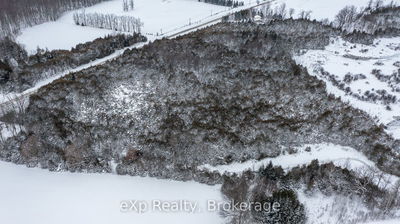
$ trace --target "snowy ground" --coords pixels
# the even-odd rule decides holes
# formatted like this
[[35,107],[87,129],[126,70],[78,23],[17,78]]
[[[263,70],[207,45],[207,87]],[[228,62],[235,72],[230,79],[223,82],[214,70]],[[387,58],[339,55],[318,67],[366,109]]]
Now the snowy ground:
[[[84,12],[91,13],[100,13],[120,15],[128,15],[140,18],[144,25],[142,30],[143,34],[150,34],[154,35],[162,33],[166,33],[184,26],[193,23],[211,16],[228,10],[228,8],[199,2],[196,0],[135,0],[135,10],[124,12],[122,6],[122,0],[113,0],[105,2],[86,8]],[[73,23],[73,11],[64,14],[61,18],[54,22],[49,22],[22,30],[22,34],[18,36],[17,41],[24,45],[30,54],[35,52],[38,46],[41,48],[46,48],[50,50],[57,49],[69,49],[80,43],[86,42],[105,35],[114,33],[114,31],[109,30],[78,26]]]
[[[127,223],[143,224],[154,223],[177,224],[183,223],[218,224],[223,222],[217,212],[206,212],[207,200],[222,200],[220,193],[220,186],[211,186],[190,182],[180,182],[147,178],[101,174],[54,173],[36,168],[28,168],[0,161],[0,177],[1,181],[0,202],[0,212],[1,222],[17,224],[30,223],[41,223],[45,224],[56,223],[64,224],[79,223],[90,223],[105,224],[116,223],[120,224]],[[197,204],[199,210],[193,213],[188,211],[168,212],[153,211],[150,206],[156,206],[157,200],[174,203],[178,200],[183,200]],[[149,207],[140,214],[136,212],[122,212],[120,207],[123,200],[143,200],[143,204],[147,204]]]
[[[314,144],[304,145],[300,147],[296,147],[293,154],[286,153],[274,158],[268,158],[260,160],[251,160],[241,163],[233,163],[228,165],[212,166],[207,164],[198,167],[199,170],[207,170],[212,172],[227,173],[235,173],[239,174],[247,170],[257,171],[259,168],[264,167],[271,163],[275,166],[280,166],[285,170],[289,170],[297,166],[306,165],[317,159],[322,164],[332,162],[337,166],[349,169],[354,171],[361,175],[373,173],[377,176],[372,179],[376,179],[376,184],[389,185],[393,185],[398,179],[397,177],[384,173],[376,168],[375,164],[364,155],[353,148],[327,143],[323,143],[319,144]],[[378,181],[379,177],[383,177],[384,180]]]
[[[314,193],[311,195],[307,195],[304,191],[300,189],[297,193],[299,200],[304,204],[308,217],[307,224],[334,224],[343,223],[343,220],[346,220],[348,224],[353,220],[359,220],[360,217],[367,216],[371,211],[364,205],[363,201],[358,198],[353,197],[353,198],[333,194],[329,196],[326,196],[321,193]],[[400,219],[398,218],[396,219],[392,219],[379,221],[355,222],[353,223],[366,224],[396,224],[400,223]]]
[[374,221],[366,223],[367,224],[398,224],[400,223],[400,219],[393,219],[389,220],[379,221]]
[[[340,97],[343,101],[348,102],[354,107],[365,111],[380,122],[388,126],[387,131],[392,134],[396,138],[400,138],[400,84],[394,80],[396,76],[389,78],[392,74],[396,74],[400,66],[400,38],[385,38],[376,40],[374,44],[370,46],[359,44],[352,44],[342,40],[339,38],[331,39],[331,44],[324,50],[312,50],[296,58],[297,62],[307,67],[311,75],[313,75],[326,82],[328,92]],[[382,100],[368,101],[359,98],[358,96],[366,98],[366,93],[380,95],[381,92],[396,97],[395,102],[389,104],[390,111]],[[346,74],[355,75],[362,75],[365,76],[354,81],[346,82],[345,79]],[[341,83],[351,91],[347,92],[334,85],[333,81]],[[383,78],[388,78],[388,80],[379,80],[372,70],[379,70]],[[334,76],[334,80],[326,76],[321,72],[321,68]]]
[[[315,0],[281,0],[278,2],[284,2],[288,8],[292,8],[295,9],[295,16],[302,11],[311,11],[311,19],[315,19],[319,20],[328,19],[331,21],[333,21],[337,13],[346,6],[353,5],[359,8],[362,7],[367,7],[369,0],[337,0],[333,1]],[[386,4],[391,2],[389,0],[383,0],[382,2]]]
[[[188,25],[198,23],[229,12],[229,8],[200,2],[196,0],[135,0],[135,9],[125,13],[122,8],[122,0],[111,0],[85,9],[86,12],[91,13],[95,12],[119,15],[130,15],[141,19],[144,23],[143,33],[149,36],[160,34],[162,33],[167,34],[183,28]],[[96,38],[116,33],[114,31],[87,27],[76,26],[72,20],[73,11],[64,14],[61,18],[54,22],[49,22],[29,28],[23,29],[21,35],[17,37],[17,41],[24,45],[29,53],[34,53],[38,47],[51,50],[58,49],[69,49],[80,43],[90,41]],[[295,17],[302,11],[311,11],[311,18],[319,20],[328,19],[332,21],[339,10],[348,5],[354,5],[358,7],[365,7],[369,0],[343,0],[331,1],[309,0],[271,0],[271,7],[275,8],[284,3],[287,5],[287,9],[291,8],[295,9]],[[242,0],[246,7],[260,3],[265,2],[265,0]],[[386,4],[390,0],[384,0]]]
[[311,144],[295,148],[295,153],[291,154],[286,153],[274,158],[268,158],[260,160],[251,160],[241,163],[234,163],[227,165],[216,166],[204,165],[198,168],[202,170],[217,171],[220,173],[242,173],[243,171],[250,170],[256,171],[263,166],[267,166],[271,161],[274,166],[282,166],[282,168],[288,170],[299,165],[309,164],[312,160],[318,159],[321,163],[330,162],[339,162],[343,164],[348,161],[351,162],[354,168],[362,166],[374,166],[374,163],[361,153],[350,147],[345,147],[328,143],[324,144]]
[[13,137],[17,135],[21,130],[21,126],[17,125],[9,124],[7,125],[6,123],[0,122],[0,144],[7,139],[11,137]]
[[[271,161],[274,166],[282,166],[286,171],[299,165],[307,165],[313,160],[318,159],[320,163],[326,163],[331,162],[340,167],[346,168],[355,172],[361,177],[366,176],[371,177],[375,184],[383,188],[392,188],[399,178],[385,173],[377,169],[374,163],[367,158],[361,153],[352,148],[331,144],[314,144],[295,148],[295,153],[291,154],[284,154],[275,158],[269,158],[258,161],[253,160],[242,163],[236,163],[214,167],[209,165],[205,165],[198,167],[201,170],[216,171],[220,173],[235,173],[239,174],[246,170],[256,170],[263,166],[268,165]],[[304,205],[306,209],[308,219],[307,224],[334,224],[341,223],[341,220],[355,220],[366,215],[370,212],[361,200],[354,198],[350,198],[334,194],[329,197],[317,192],[309,195],[301,188],[297,192],[299,199]],[[400,223],[395,220],[390,221],[372,222],[369,224],[383,224]]]
[[[39,223],[48,224],[56,222],[61,224],[80,223],[136,223],[140,224],[157,223],[175,224],[184,223],[199,223],[219,224],[224,222],[217,212],[207,211],[207,200],[223,201],[219,186],[210,186],[192,182],[182,182],[157,179],[106,174],[58,173],[54,173],[36,168],[30,168],[0,161],[0,177],[2,181],[0,195],[0,215],[3,223]],[[368,213],[368,209],[360,201],[336,195],[326,196],[319,194],[308,195],[299,189],[297,193],[300,201],[304,203],[308,216],[308,224],[331,224],[338,223],[338,218],[352,219]],[[281,165],[287,168],[307,163],[313,159],[318,159],[322,162],[332,161],[340,165],[347,164],[352,170],[364,166],[373,166],[375,165],[361,154],[350,148],[329,144],[322,144],[318,145],[307,145],[297,148],[297,154],[283,155],[274,159],[260,161],[266,165],[271,161],[276,165]],[[195,207],[194,211],[187,206],[187,210],[180,208],[176,211],[170,212],[160,211],[156,205],[160,200],[174,206],[176,202],[184,201]],[[246,168],[254,168],[260,164],[234,164],[229,167],[219,167],[215,170],[238,172]],[[136,210],[124,210],[120,205],[128,205],[137,199]],[[369,222],[368,224],[387,224],[398,223],[399,220]],[[139,204],[144,206],[139,214]]]
[[341,220],[345,220],[348,221],[356,219],[363,215],[368,214],[369,212],[368,208],[364,205],[362,201],[354,198],[349,198],[342,196],[336,195],[326,196],[321,193],[315,193],[312,195],[306,195],[302,190],[298,190],[297,193],[299,200],[304,204],[308,217],[307,224],[335,224],[342,223]]

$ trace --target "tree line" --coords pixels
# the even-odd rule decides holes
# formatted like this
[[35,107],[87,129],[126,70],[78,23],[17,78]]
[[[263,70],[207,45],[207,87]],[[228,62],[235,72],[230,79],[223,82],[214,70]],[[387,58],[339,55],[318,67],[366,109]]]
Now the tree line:
[[96,28],[113,30],[117,31],[133,33],[140,33],[142,28],[143,24],[140,19],[130,16],[118,16],[111,14],[87,13],[84,11],[80,12],[73,13],[73,18],[76,25],[95,27]]
[[233,7],[243,6],[245,4],[242,2],[230,0],[199,0],[199,2],[209,3],[211,4],[224,6]]
[[[282,4],[272,7],[271,4],[266,4],[256,9],[246,9],[236,12],[231,16],[224,17],[224,21],[249,21],[254,20],[254,16],[256,15],[260,16],[261,20],[265,22],[271,20],[281,20],[291,18],[292,20],[295,16],[300,19],[310,20],[312,11],[303,11],[305,10],[300,11],[296,14],[295,9],[287,7],[285,3]],[[325,21],[322,22],[325,23]]]
[[46,22],[57,20],[61,15],[63,13],[70,10],[78,9],[84,7],[88,7],[107,0],[16,0],[0,0],[0,39],[8,36],[12,37],[18,34],[21,28],[32,26]]
[[[367,6],[359,9],[354,6],[347,6],[338,12],[335,18],[334,25],[339,28],[348,32],[359,31],[370,33],[373,33],[377,30],[381,28],[387,28],[392,26],[396,27],[397,22],[391,20],[390,10],[393,10],[392,15],[394,17],[396,13],[393,11],[399,10],[399,6],[393,1],[386,5],[385,6],[382,0],[370,0]],[[387,15],[384,13],[387,12]]]
[[123,11],[129,11],[134,9],[134,0],[123,0]]

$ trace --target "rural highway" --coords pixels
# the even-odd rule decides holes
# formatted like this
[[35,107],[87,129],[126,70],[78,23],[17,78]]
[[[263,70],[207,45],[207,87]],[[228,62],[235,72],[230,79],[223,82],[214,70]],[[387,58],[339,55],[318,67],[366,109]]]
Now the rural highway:
[[[139,43],[134,45],[118,50],[112,54],[100,59],[95,60],[91,62],[77,67],[73,69],[69,69],[58,74],[48,79],[38,82],[35,87],[29,89],[17,94],[6,96],[2,100],[0,97],[0,117],[16,107],[16,105],[27,104],[28,102],[29,96],[35,93],[42,87],[49,84],[55,80],[62,78],[66,75],[74,72],[78,72],[91,67],[103,64],[123,54],[126,49],[140,48],[149,43],[150,41]],[[253,0],[247,5],[231,9],[225,12],[219,13],[208,18],[197,22],[197,23],[182,28],[169,34],[166,34],[150,39],[153,40],[165,38],[170,39],[192,32],[193,32],[201,28],[221,22],[224,17],[232,15],[237,12],[243,10],[247,10],[251,9],[277,1],[278,0],[262,1],[257,1]],[[252,1],[255,4],[251,4]]]

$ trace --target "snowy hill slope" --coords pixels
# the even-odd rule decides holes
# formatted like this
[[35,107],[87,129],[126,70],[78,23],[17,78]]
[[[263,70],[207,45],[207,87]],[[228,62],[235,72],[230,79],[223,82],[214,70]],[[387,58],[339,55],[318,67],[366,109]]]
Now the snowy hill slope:
[[371,46],[346,42],[341,39],[332,39],[330,45],[324,50],[311,50],[304,54],[297,57],[296,61],[308,68],[309,72],[327,83],[327,90],[331,93],[350,103],[354,107],[364,110],[372,116],[377,118],[382,123],[388,126],[388,130],[395,138],[400,138],[400,123],[399,119],[400,103],[400,76],[398,72],[400,67],[400,38],[385,38],[377,39]]

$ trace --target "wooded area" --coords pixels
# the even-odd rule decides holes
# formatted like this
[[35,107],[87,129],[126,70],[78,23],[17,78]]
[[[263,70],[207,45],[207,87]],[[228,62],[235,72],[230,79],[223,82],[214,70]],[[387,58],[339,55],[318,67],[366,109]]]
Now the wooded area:
[[0,0],[0,38],[4,38],[6,36],[13,36],[17,34],[21,28],[35,25],[49,21],[53,21],[60,17],[62,13],[71,10],[90,6],[108,0]]
[[108,29],[117,31],[135,33],[140,33],[142,28],[143,24],[140,19],[130,16],[118,16],[111,14],[87,13],[83,12],[78,12],[73,14],[74,21],[76,25],[87,26],[104,29]]
[[199,0],[199,2],[203,2],[212,4],[224,6],[233,7],[243,6],[245,4],[242,2],[230,0]]

